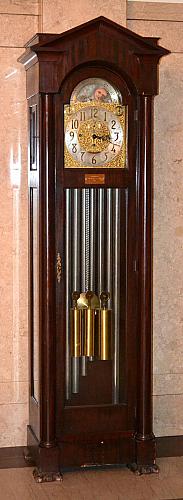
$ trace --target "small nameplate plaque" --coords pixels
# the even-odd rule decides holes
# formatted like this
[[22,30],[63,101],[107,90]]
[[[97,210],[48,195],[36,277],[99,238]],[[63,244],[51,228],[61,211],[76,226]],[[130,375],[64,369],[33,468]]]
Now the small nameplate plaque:
[[85,184],[105,184],[105,174],[85,174]]

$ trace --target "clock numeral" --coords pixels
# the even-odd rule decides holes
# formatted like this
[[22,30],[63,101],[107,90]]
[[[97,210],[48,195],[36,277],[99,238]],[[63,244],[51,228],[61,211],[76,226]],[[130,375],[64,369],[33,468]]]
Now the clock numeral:
[[117,141],[119,136],[119,133],[117,132],[115,132],[116,137],[115,141]]
[[111,128],[114,129],[115,129],[116,121],[114,120],[111,121],[112,125]]
[[123,113],[122,106],[117,106],[116,112],[117,116],[122,116]]
[[72,111],[70,105],[68,105],[64,112],[64,113],[71,114]]
[[106,153],[105,154],[105,161],[107,161],[108,157]]
[[104,115],[104,121],[108,120],[107,119],[107,114],[105,110]]
[[95,109],[91,109],[91,118],[97,118],[98,113],[98,109],[94,108]]
[[72,144],[72,152],[75,153],[77,152],[77,146],[76,148],[77,144],[73,143],[75,144]]
[[77,129],[79,124],[79,123],[78,119],[72,119],[72,129]]
[[85,153],[86,152],[81,152],[81,159],[83,162],[83,157]]
[[80,119],[81,121],[85,121],[86,117],[86,112],[85,111],[81,111],[80,114]]
[[70,131],[70,136],[73,140],[74,136],[74,132]]
[[96,159],[94,155],[92,158],[92,164],[96,164]]
[[114,144],[111,150],[111,152],[115,152],[114,153],[116,152],[115,146],[114,148]]

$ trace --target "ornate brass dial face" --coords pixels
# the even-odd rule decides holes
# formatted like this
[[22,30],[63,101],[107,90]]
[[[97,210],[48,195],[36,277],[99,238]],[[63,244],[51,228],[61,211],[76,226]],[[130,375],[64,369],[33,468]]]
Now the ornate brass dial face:
[[64,164],[65,168],[97,168],[101,167],[110,168],[122,168],[126,167],[126,107],[116,103],[105,103],[98,101],[89,102],[78,102],[74,104],[64,106],[65,141],[64,154]]
[[110,134],[108,126],[104,121],[97,120],[90,119],[80,123],[78,131],[78,139],[81,149],[82,149],[89,153],[100,153],[105,150],[110,142]]

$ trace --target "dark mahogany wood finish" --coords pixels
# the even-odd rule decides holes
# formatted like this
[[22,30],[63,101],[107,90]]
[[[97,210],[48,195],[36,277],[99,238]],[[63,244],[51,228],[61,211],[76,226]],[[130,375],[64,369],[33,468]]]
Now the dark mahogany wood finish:
[[[169,52],[158,44],[158,39],[142,37],[104,18],[100,17],[61,34],[38,34],[28,42],[26,52],[19,60],[24,64],[27,71],[27,96],[29,107],[38,104],[39,138],[37,171],[29,171],[29,187],[39,189],[39,295],[40,353],[40,403],[36,402],[31,388],[30,393],[30,419],[28,429],[28,448],[37,465],[36,479],[41,480],[60,479],[60,472],[64,467],[97,464],[129,464],[139,472],[155,472],[155,439],[152,429],[152,363],[151,359],[152,331],[151,312],[152,236],[152,115],[153,98],[158,92],[158,76],[157,67],[160,58]],[[82,404],[82,397],[76,396],[77,406],[66,404],[64,399],[65,383],[65,316],[64,237],[65,215],[64,188],[85,188],[84,170],[63,169],[63,104],[68,102],[72,91],[79,81],[92,76],[106,78],[122,91],[124,102],[128,107],[128,168],[123,170],[98,168],[97,173],[105,173],[105,187],[121,187],[126,205],[128,223],[125,236],[127,240],[126,277],[127,286],[125,304],[122,296],[122,320],[125,330],[125,337],[121,362],[124,367],[123,375],[126,380],[122,390],[120,404],[115,406],[98,402],[89,406]],[[63,266],[61,283],[56,282],[56,253],[61,252]],[[32,291],[30,286],[30,349],[32,345]],[[32,220],[35,212],[31,208],[30,237],[30,250]],[[104,363],[104,373],[110,370],[110,366]],[[30,281],[32,273],[32,264],[30,258]],[[32,354],[30,359],[32,367]]]

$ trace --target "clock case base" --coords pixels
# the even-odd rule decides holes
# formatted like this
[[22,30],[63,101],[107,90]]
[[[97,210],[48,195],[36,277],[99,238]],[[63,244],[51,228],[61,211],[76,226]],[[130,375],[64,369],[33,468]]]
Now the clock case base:
[[157,473],[159,469],[155,463],[156,451],[156,441],[154,435],[142,440],[132,434],[127,433],[113,434],[110,436],[108,432],[101,443],[100,438],[96,433],[92,440],[81,439],[81,435],[78,440],[72,441],[71,436],[69,442],[59,443],[47,448],[43,443],[39,443],[30,425],[27,428],[27,446],[24,457],[29,464],[33,464],[37,467],[33,471],[33,476],[36,482],[62,481],[62,473],[69,470],[95,468],[95,470],[103,468],[126,466],[137,475]]

